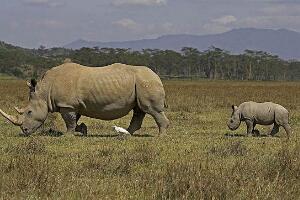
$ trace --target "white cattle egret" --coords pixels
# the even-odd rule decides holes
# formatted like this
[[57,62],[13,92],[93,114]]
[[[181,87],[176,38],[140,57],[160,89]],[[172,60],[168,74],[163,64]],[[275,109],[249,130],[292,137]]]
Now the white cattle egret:
[[113,128],[117,133],[128,134],[130,135],[130,133],[125,129],[121,127],[116,126],[112,126]]

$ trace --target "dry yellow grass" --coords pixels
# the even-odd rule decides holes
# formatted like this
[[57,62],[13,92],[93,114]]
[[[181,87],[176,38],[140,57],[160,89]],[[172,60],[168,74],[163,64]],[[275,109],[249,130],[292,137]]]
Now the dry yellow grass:
[[[143,124],[143,128],[137,133],[137,137],[131,137],[124,139],[117,138],[111,128],[112,124],[126,127],[129,123],[131,114],[121,119],[108,122],[86,118],[80,119],[88,125],[89,137],[57,137],[41,132],[27,138],[18,136],[19,128],[13,126],[1,118],[0,123],[0,194],[2,199],[35,199],[39,198],[62,199],[219,199],[299,199],[300,193],[300,145],[299,140],[300,124],[300,82],[242,82],[220,81],[165,81],[165,85],[169,107],[166,113],[171,122],[167,137],[157,137],[157,128],[152,118],[147,116]],[[247,100],[260,101],[273,101],[286,107],[290,112],[290,121],[294,132],[290,140],[286,141],[286,135],[282,129],[275,138],[263,137],[243,137],[245,130],[244,125],[234,133],[228,130],[226,126],[227,119],[231,113],[231,104],[238,104]],[[12,108],[16,105],[26,105],[28,91],[23,80],[1,80],[0,85],[0,102],[1,108],[10,113],[14,112]],[[64,125],[59,115],[51,114],[44,127],[46,129],[52,128],[57,131],[65,130]],[[258,126],[262,133],[267,132],[267,127]]]

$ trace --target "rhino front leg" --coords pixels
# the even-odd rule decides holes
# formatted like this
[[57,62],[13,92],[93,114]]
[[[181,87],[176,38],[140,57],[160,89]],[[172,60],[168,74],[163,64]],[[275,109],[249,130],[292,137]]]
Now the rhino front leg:
[[80,132],[83,136],[87,136],[87,127],[84,123],[80,123],[82,124],[76,126],[75,131],[76,132]]
[[247,136],[251,136],[255,126],[254,122],[250,120],[246,120],[245,122],[247,126]]
[[78,124],[79,118],[80,120],[81,115],[77,113],[76,116],[76,126],[75,131],[78,132],[82,133],[83,136],[87,136],[87,126],[83,123],[82,122],[79,126]]
[[79,132],[82,133],[85,137],[87,134],[87,126],[83,123],[81,123],[78,127],[77,123],[80,117],[80,115],[75,112],[66,110],[62,110],[64,111],[61,114],[63,119],[64,119],[66,126],[67,130],[67,134],[72,134],[72,136],[75,132]]
[[149,113],[155,120],[159,128],[159,134],[161,135],[165,135],[166,133],[166,129],[167,129],[169,125],[169,121],[164,112],[158,112],[154,111]]
[[61,113],[61,115],[66,125],[67,131],[66,135],[73,135],[75,131],[77,125],[76,124],[76,113],[70,112],[65,112]]

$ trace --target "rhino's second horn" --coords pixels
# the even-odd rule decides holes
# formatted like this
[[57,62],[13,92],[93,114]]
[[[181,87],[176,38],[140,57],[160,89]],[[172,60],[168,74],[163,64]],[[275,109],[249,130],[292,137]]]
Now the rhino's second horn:
[[19,108],[15,106],[14,108],[19,114],[23,114],[25,111],[25,109],[23,108]]

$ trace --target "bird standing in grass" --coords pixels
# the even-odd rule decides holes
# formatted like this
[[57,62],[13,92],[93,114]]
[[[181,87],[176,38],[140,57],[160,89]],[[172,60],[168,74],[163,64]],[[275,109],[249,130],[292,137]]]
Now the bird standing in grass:
[[115,131],[120,134],[121,132],[121,134],[125,134],[130,135],[130,133],[125,129],[121,127],[116,126],[112,126]]

